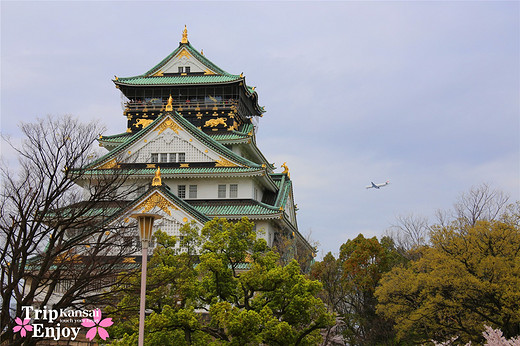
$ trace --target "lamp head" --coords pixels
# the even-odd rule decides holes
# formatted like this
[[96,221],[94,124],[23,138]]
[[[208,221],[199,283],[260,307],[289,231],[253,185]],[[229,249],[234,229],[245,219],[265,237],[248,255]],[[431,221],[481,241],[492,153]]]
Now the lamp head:
[[153,228],[153,224],[156,219],[162,218],[162,216],[157,214],[139,213],[141,214],[132,214],[131,217],[136,219],[138,223],[139,233],[140,239],[142,243],[146,242],[147,244],[151,239]]

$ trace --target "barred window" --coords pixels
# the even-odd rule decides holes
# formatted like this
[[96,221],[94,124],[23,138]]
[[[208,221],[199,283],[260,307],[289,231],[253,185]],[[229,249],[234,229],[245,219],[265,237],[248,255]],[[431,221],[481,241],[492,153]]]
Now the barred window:
[[152,153],[151,156],[151,162],[153,163],[157,163],[158,161],[158,155],[159,157],[158,153]]
[[168,154],[166,153],[161,153],[160,156],[160,162],[167,162],[168,160]]
[[176,153],[170,153],[169,156],[169,162],[176,162]]
[[229,197],[232,198],[237,198],[238,196],[238,184],[230,184],[230,188]]
[[218,185],[218,198],[226,198],[226,185]]
[[185,162],[185,153],[178,153],[178,162]]
[[177,194],[179,198],[186,198],[186,186],[184,185],[178,185],[178,194]]
[[197,198],[197,185],[189,185],[189,198],[192,199]]

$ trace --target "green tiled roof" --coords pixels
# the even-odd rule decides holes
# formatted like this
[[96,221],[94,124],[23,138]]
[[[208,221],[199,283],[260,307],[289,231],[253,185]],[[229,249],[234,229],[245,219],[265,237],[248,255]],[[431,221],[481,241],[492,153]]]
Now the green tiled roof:
[[[156,86],[179,85],[197,85],[230,83],[242,81],[246,95],[252,99],[255,107],[260,114],[265,112],[264,107],[259,106],[257,102],[257,93],[252,87],[246,86],[244,75],[236,75],[228,73],[220,68],[200,53],[188,43],[182,43],[171,53],[159,63],[147,72],[141,75],[130,77],[117,78],[113,81],[116,85],[127,86]],[[198,75],[198,74],[155,76],[166,64],[184,48],[197,60],[207,67],[215,74]]]
[[[263,169],[244,167],[191,167],[175,168],[161,167],[161,176],[188,174],[186,175],[211,174],[217,174],[256,173],[260,174],[264,172]],[[104,175],[112,173],[123,174],[126,172],[133,175],[154,175],[157,169],[155,168],[131,168],[123,171],[120,169],[116,170],[106,169],[98,170],[100,169],[89,169],[83,173],[87,175]],[[155,164],[160,167],[160,162]]]
[[118,84],[131,85],[174,85],[207,84],[220,83],[233,82],[242,79],[240,76],[236,76],[208,75],[195,75],[191,76],[162,76],[154,77],[142,76],[123,78],[118,78]]
[[257,204],[239,204],[235,205],[231,204],[212,204],[209,202],[206,204],[198,204],[192,205],[195,209],[204,214],[210,216],[250,216],[248,215],[262,216],[277,215],[281,212],[279,210],[270,206],[261,203]]
[[[203,84],[222,83],[238,81],[244,79],[242,76],[231,74],[221,69],[201,54],[188,43],[182,44],[159,63],[151,69],[142,75],[130,77],[120,78],[114,81],[116,84],[127,85],[170,85]],[[173,76],[152,76],[157,72],[173,57],[184,48],[185,48],[194,58],[202,63],[216,74],[200,75],[189,75],[183,76],[179,75]],[[249,91],[253,92],[251,88]]]
[[122,143],[128,139],[132,137],[132,133],[125,132],[119,134],[107,136],[102,136],[97,140],[101,142],[116,143]]
[[225,133],[221,133],[210,136],[215,140],[221,142],[231,141],[245,139],[249,136],[229,131],[231,132]]

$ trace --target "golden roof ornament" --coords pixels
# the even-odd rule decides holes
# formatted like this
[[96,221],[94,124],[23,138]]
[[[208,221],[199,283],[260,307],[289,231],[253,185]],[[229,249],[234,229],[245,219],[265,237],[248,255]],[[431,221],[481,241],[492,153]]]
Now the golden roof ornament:
[[285,162],[280,166],[285,169],[284,170],[282,173],[283,174],[287,174],[288,178],[290,178],[290,175],[288,165],[287,167],[286,162]]
[[152,186],[161,186],[162,184],[161,178],[160,167],[158,167],[154,177],[152,181]]
[[184,27],[182,38],[181,43],[185,44],[189,42],[188,41],[187,35],[188,37],[187,31],[187,27],[185,24],[185,29]]
[[173,111],[173,99],[171,95],[170,94],[168,101],[168,102],[165,108],[165,111]]

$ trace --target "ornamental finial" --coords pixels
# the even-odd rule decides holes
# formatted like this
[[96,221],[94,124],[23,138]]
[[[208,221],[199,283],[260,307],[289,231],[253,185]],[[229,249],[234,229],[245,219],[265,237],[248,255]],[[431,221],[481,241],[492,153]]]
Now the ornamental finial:
[[290,178],[289,168],[288,167],[285,161],[281,166],[283,169],[284,167],[284,172],[283,170],[282,174],[287,174],[288,178]]
[[170,94],[167,105],[166,104],[165,111],[173,111],[173,99],[171,95],[172,94]]
[[160,167],[158,167],[154,177],[152,181],[152,186],[161,186],[162,184],[161,178]]
[[189,42],[188,41],[187,35],[188,37],[187,31],[187,27],[185,24],[185,29],[184,27],[182,38],[181,43],[185,44]]

